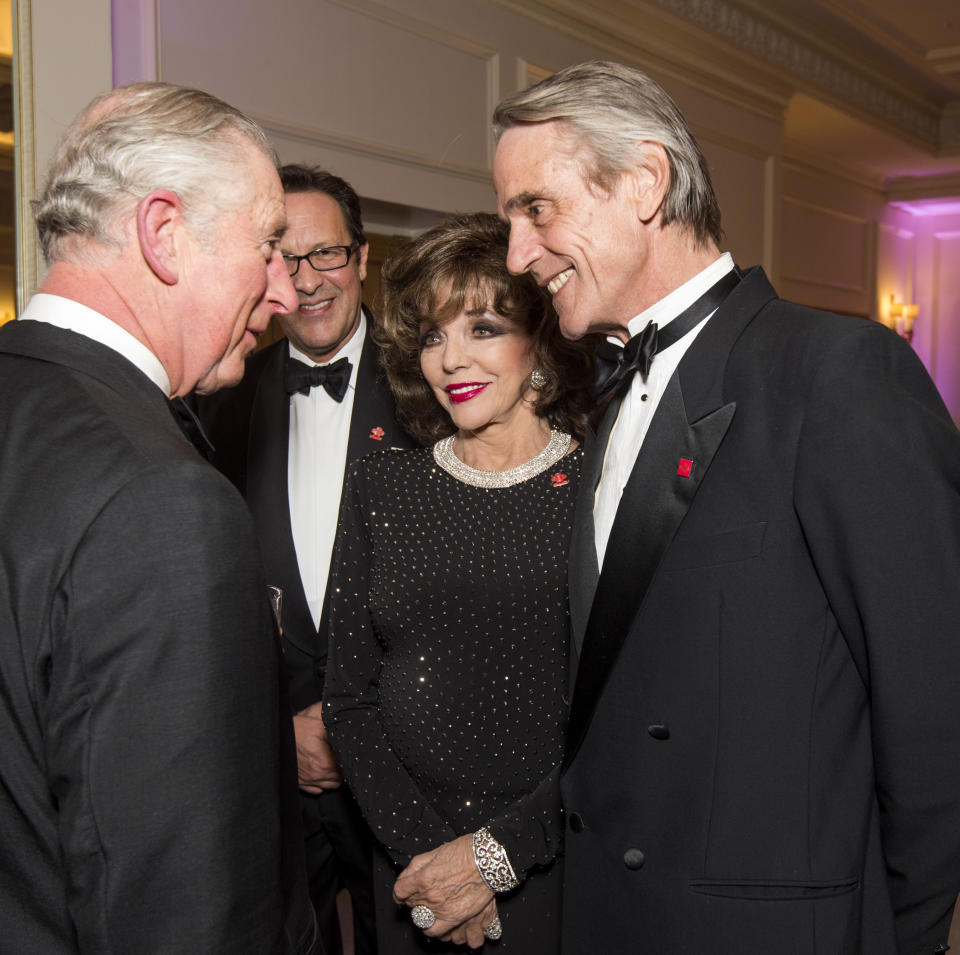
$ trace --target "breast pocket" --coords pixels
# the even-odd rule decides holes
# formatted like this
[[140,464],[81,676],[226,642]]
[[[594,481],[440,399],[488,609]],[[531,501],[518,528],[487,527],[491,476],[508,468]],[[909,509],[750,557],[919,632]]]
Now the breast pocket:
[[668,572],[733,563],[757,557],[762,552],[767,523],[762,522],[731,529],[722,533],[703,537],[676,540],[668,550],[661,566],[661,572]]
[[844,895],[854,891],[859,886],[859,880],[854,877],[834,880],[810,881],[718,880],[705,879],[690,881],[689,886],[692,891],[699,894],[732,899],[742,899],[758,901],[786,901],[809,900]]

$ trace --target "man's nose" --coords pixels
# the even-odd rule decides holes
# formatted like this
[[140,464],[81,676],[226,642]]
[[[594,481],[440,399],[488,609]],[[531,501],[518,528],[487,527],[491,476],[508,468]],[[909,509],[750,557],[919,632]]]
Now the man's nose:
[[322,285],[325,278],[325,273],[314,270],[306,258],[299,261],[299,267],[293,279],[293,285],[298,292],[302,292],[309,293],[314,291]]
[[521,274],[529,270],[539,256],[538,245],[533,227],[525,222],[512,222],[510,228],[507,262],[508,270],[514,274]]
[[287,269],[286,264],[280,252],[274,252],[267,266],[268,282],[267,295],[273,307],[274,313],[287,314],[296,309],[298,301],[297,291]]

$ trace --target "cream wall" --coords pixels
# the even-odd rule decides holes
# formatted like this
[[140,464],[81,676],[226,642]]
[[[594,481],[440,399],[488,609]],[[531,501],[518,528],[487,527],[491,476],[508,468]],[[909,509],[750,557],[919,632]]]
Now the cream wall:
[[[19,5],[32,12],[37,163],[38,172],[64,124],[92,94],[113,84],[151,77],[208,88],[256,117],[271,134],[284,161],[320,162],[350,180],[364,199],[369,227],[377,231],[412,232],[450,211],[495,208],[489,173],[493,147],[488,121],[495,102],[534,76],[595,55],[611,55],[583,39],[517,14],[490,0],[281,0],[113,0],[33,0]],[[662,56],[647,64],[637,49],[634,59],[663,81],[684,110],[707,155],[723,211],[727,243],[740,265],[762,264],[783,296],[812,305],[879,317],[891,292],[922,307],[914,344],[960,419],[960,379],[960,309],[956,285],[957,223],[917,220],[887,206],[879,189],[835,171],[815,169],[784,156],[782,129],[785,93],[773,89],[751,97],[716,92]]]
[[[529,75],[605,53],[595,47],[482,0],[278,0],[269,5],[247,0],[116,0],[111,13],[110,0],[75,0],[66,8],[57,0],[20,0],[32,12],[36,119],[36,172],[40,176],[57,135],[72,115],[93,95],[115,83],[155,78],[207,88],[254,115],[270,132],[284,161],[320,162],[351,180],[373,212],[372,228],[409,232],[450,211],[495,208],[490,175],[493,146],[488,119],[498,99],[528,82]],[[778,271],[780,131],[782,116],[733,105],[661,75],[687,115],[707,154],[723,209],[728,245],[742,264],[762,263],[775,279]]]
[[782,189],[781,277],[778,289],[783,297],[817,307],[844,311],[879,319],[887,318],[891,294],[900,302],[918,303],[919,311],[912,344],[935,381],[955,421],[960,422],[960,268],[960,216],[915,216],[887,204],[881,191],[871,185],[786,159],[783,164]]
[[929,341],[926,362],[956,422],[960,423],[960,215],[914,218],[917,234],[918,290],[916,299],[920,307],[919,329]]
[[[490,176],[493,144],[489,128],[490,115],[499,98],[527,83],[529,71],[552,71],[564,65],[603,54],[601,50],[482,0],[276,0],[268,6],[253,0],[156,0],[156,74],[163,79],[207,88],[254,115],[271,134],[284,161],[320,162],[350,180],[375,212],[371,226],[394,230],[435,220],[435,213],[495,208]],[[714,171],[730,245],[741,262],[761,262],[776,272],[779,205],[776,200],[781,116],[750,112],[673,81],[669,84],[702,142]],[[402,221],[384,203],[418,211]],[[150,28],[139,4],[127,20]],[[125,59],[135,45],[126,26]]]

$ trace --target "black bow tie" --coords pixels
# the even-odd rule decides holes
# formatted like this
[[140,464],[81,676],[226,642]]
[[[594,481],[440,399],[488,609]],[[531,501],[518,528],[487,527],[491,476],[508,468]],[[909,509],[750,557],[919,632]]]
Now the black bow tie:
[[612,392],[625,392],[635,372],[640,371],[645,379],[648,375],[653,359],[657,352],[670,346],[691,331],[720,305],[740,280],[739,271],[735,268],[718,281],[690,306],[659,331],[657,324],[651,321],[641,332],[635,335],[621,348],[607,341],[602,342],[597,349],[595,394],[599,401]]
[[348,358],[344,357],[329,365],[317,366],[310,366],[293,358],[287,357],[284,370],[284,383],[287,394],[299,393],[307,396],[312,387],[321,386],[336,402],[341,402],[348,388],[352,367]]

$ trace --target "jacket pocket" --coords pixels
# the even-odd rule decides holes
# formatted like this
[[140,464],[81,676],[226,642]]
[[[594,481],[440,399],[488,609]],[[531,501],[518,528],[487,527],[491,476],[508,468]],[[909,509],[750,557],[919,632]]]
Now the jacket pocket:
[[855,877],[841,880],[811,881],[714,880],[703,879],[691,881],[688,887],[695,893],[723,898],[771,901],[813,900],[843,895],[855,891],[859,884],[859,879]]

